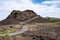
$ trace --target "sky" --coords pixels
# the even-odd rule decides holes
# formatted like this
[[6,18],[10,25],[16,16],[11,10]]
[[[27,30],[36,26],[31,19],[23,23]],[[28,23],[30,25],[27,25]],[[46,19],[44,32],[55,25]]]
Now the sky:
[[55,17],[60,18],[60,0],[0,0],[0,20],[2,20],[6,18],[11,12],[13,10],[22,10],[20,11],[27,10],[32,10],[39,15],[43,17]]

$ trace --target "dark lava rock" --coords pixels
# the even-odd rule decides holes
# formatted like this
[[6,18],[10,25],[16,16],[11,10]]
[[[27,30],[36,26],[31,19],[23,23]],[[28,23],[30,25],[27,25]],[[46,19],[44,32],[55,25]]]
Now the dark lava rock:
[[34,11],[30,10],[21,11],[19,10],[13,10],[9,16],[5,19],[1,21],[0,20],[0,25],[5,25],[12,24],[16,24],[20,22],[23,22],[30,19],[36,17],[37,16],[39,17],[35,19],[30,21],[30,23],[33,22],[40,22],[38,23],[43,22],[47,22],[47,20],[40,16],[35,13]]
[[[21,37],[26,37],[27,40],[27,37],[31,39],[28,40],[32,39],[33,40],[60,40],[60,28],[59,30],[60,26],[60,25],[52,25],[52,26],[50,25],[46,25],[46,28],[44,25],[44,28],[41,24],[38,28],[36,25],[37,28],[35,28],[35,26],[31,28],[30,30],[26,31],[19,35],[23,36]],[[32,29],[33,30],[31,30],[31,29]]]

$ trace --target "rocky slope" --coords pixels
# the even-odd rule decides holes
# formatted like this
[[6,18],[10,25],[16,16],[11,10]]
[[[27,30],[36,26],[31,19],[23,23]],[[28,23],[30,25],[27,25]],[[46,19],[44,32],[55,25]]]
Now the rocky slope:
[[29,30],[24,32],[21,34],[14,36],[13,36],[9,38],[0,38],[0,40],[60,40],[60,25],[54,24],[49,24],[43,23],[39,23],[37,24],[33,24],[29,25]]
[[30,10],[21,11],[19,10],[13,10],[9,16],[5,19],[0,22],[0,25],[4,25],[13,24],[19,24],[17,23],[22,22],[28,20],[37,16],[39,16],[39,17],[35,19],[30,21],[30,23],[33,22],[40,22],[38,23],[43,22],[47,22],[47,20],[40,16],[35,13],[34,11]]
[[[60,40],[60,29],[59,28],[60,28],[60,25],[56,25],[56,24],[46,24],[46,23],[45,24],[41,24],[39,23],[39,24],[34,24],[34,25],[30,26],[29,30],[23,33],[20,35],[20,38],[21,40]],[[19,38],[16,38],[16,40]],[[17,37],[17,36],[16,36]]]

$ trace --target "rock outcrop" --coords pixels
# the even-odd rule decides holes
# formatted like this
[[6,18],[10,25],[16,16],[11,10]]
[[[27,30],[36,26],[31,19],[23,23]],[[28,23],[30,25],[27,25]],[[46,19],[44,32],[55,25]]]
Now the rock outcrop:
[[39,17],[35,19],[30,21],[30,23],[33,22],[40,22],[38,23],[43,22],[47,22],[47,20],[40,16],[35,13],[34,11],[30,10],[21,11],[17,10],[13,10],[9,16],[5,19],[0,22],[0,25],[5,25],[12,24],[16,24],[20,22],[23,22],[30,19],[36,17],[37,16]]

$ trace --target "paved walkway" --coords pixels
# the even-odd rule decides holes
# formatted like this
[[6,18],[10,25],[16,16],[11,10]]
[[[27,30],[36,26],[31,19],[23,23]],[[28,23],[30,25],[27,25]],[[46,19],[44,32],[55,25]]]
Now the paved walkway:
[[[20,31],[7,34],[8,35],[13,36],[20,34],[28,30],[27,26],[26,25],[22,25],[22,29]],[[40,16],[37,16],[28,20],[26,20],[27,22],[37,18]],[[0,36],[5,36],[6,34],[0,34]],[[22,23],[23,23],[23,22],[22,21]]]
[[[28,30],[27,26],[25,25],[23,25],[21,30],[19,31],[7,34],[8,35],[13,36],[20,34]],[[5,36],[6,34],[0,34],[0,36]]]

